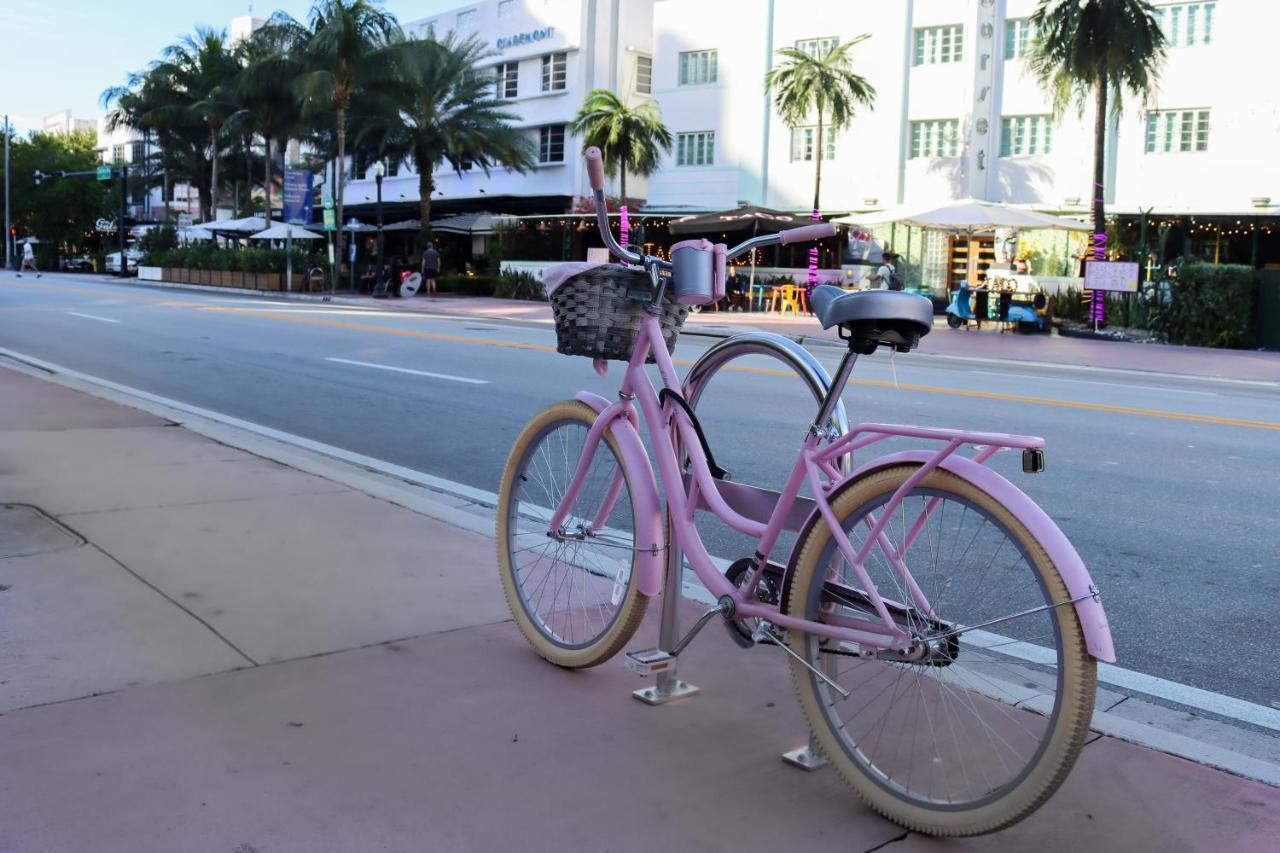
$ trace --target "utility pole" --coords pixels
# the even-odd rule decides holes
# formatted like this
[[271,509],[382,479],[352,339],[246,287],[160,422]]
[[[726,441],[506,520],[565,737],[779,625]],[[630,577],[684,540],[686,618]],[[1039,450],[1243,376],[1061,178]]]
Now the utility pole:
[[4,240],[5,244],[4,257],[5,269],[9,269],[11,265],[12,242],[10,216],[10,127],[7,113],[4,117],[4,167],[5,175],[4,198],[5,209],[4,224]]
[[118,170],[120,177],[120,191],[121,195],[118,226],[118,234],[120,257],[120,262],[118,275],[122,278],[127,278],[127,257],[126,253],[127,237],[125,222],[128,198],[128,164],[122,162]]

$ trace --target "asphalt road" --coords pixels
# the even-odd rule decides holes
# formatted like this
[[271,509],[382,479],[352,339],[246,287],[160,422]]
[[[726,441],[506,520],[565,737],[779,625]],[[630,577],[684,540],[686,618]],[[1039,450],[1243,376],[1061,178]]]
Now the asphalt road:
[[[921,356],[863,358],[844,398],[851,420],[902,422],[1044,435],[1048,442],[1046,474],[1023,475],[1017,454],[999,454],[991,463],[1044,506],[1072,539],[1103,592],[1122,667],[1280,708],[1280,644],[1274,628],[1280,593],[1280,392],[1275,387],[1045,366],[1003,365]],[[608,380],[595,376],[587,360],[556,355],[552,331],[545,327],[110,284],[93,277],[16,278],[0,271],[0,346],[59,365],[494,492],[507,453],[522,424],[540,408],[585,387],[611,397],[620,378],[617,364]],[[815,407],[795,380],[752,371],[722,372],[699,405],[719,462],[740,480],[780,486]],[[713,341],[686,334],[677,349],[676,359],[690,362]],[[713,538],[717,552],[731,558],[751,550],[727,532]],[[833,373],[840,351],[824,347],[813,350]]]

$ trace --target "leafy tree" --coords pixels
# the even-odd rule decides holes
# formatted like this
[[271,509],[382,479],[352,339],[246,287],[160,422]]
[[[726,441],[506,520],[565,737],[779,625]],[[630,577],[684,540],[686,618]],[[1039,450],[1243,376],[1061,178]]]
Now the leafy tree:
[[824,150],[824,129],[837,134],[851,125],[858,107],[873,107],[876,93],[871,83],[852,70],[852,48],[868,38],[871,34],[862,34],[817,55],[792,47],[781,48],[778,52],[783,61],[765,75],[765,90],[773,95],[774,105],[789,128],[803,127],[816,116],[816,130],[814,143],[815,181],[813,206],[815,219],[820,209],[821,170]]
[[374,109],[363,120],[366,127],[361,135],[376,151],[395,160],[412,162],[419,179],[421,238],[424,246],[430,239],[430,210],[434,171],[446,162],[458,172],[474,166],[488,173],[495,167],[506,167],[522,173],[535,166],[534,146],[524,131],[515,125],[517,117],[507,109],[508,102],[496,98],[492,76],[477,70],[477,64],[489,55],[474,37],[461,42],[451,32],[443,39],[430,38],[400,42],[395,52],[396,84],[367,99]]
[[1072,102],[1081,110],[1091,97],[1095,104],[1094,197],[1093,208],[1095,233],[1105,234],[1104,188],[1106,123],[1109,105],[1118,112],[1123,91],[1144,99],[1154,90],[1166,50],[1166,40],[1155,17],[1152,5],[1146,0],[1042,0],[1030,19],[1036,34],[1029,63],[1031,69],[1054,98],[1055,108],[1059,113]]
[[[91,171],[99,164],[95,134],[87,132],[64,134],[37,133],[24,140],[12,134],[10,144],[12,223],[19,239],[30,236],[41,240],[39,247],[43,263],[51,264],[61,248],[70,251],[84,247],[98,217],[112,216],[113,202],[118,208],[118,195],[91,177],[48,179],[38,186],[32,174],[38,170],[47,174],[57,171]],[[4,180],[3,165],[0,161],[0,184]]]
[[670,152],[673,141],[672,133],[662,122],[660,111],[654,102],[645,100],[631,107],[611,91],[597,88],[587,94],[571,125],[572,132],[583,137],[584,145],[600,147],[607,174],[611,177],[620,173],[620,193],[622,205],[627,203],[626,180],[628,169],[633,174],[647,177],[657,169],[662,154]]

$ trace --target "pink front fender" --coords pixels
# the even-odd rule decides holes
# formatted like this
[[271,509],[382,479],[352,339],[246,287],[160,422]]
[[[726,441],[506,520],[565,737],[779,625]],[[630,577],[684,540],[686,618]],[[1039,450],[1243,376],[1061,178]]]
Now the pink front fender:
[[[639,592],[652,598],[661,592],[665,553],[664,529],[661,504],[650,460],[634,423],[636,416],[632,409],[631,419],[616,418],[609,428],[623,457],[622,461],[630,478],[632,504],[635,515],[637,548],[636,559],[637,583]],[[594,393],[583,391],[575,395],[576,399],[587,404],[599,414],[611,405],[608,400]]]
[[[1071,543],[1047,514],[1024,493],[998,473],[968,458],[952,455],[940,462],[940,467],[976,485],[1004,505],[1041,544],[1061,574],[1071,597],[1089,596],[1095,588],[1087,569]],[[1096,597],[1087,597],[1074,605],[1081,623],[1089,653],[1098,660],[1114,664],[1116,657],[1105,611]],[[832,488],[831,495],[854,480],[875,470],[906,462],[926,463],[936,455],[929,451],[906,451],[878,458],[867,463]]]

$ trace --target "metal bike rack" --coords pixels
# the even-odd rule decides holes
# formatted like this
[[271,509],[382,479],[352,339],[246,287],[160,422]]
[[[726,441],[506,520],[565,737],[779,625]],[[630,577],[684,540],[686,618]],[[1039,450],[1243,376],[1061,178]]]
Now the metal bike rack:
[[[797,342],[778,334],[766,332],[747,332],[724,339],[707,350],[693,365],[686,377],[682,391],[691,408],[695,408],[709,381],[723,367],[733,360],[752,355],[769,356],[791,367],[803,381],[820,404],[831,385],[831,377],[814,356]],[[671,519],[667,518],[667,556],[660,626],[659,649],[672,649],[680,639],[679,607],[683,594],[684,555],[671,539]],[[721,495],[737,512],[765,521],[779,495],[774,491],[739,483],[724,483]],[[633,697],[647,704],[656,705],[697,694],[699,687],[678,678],[676,658],[668,669],[658,674],[655,685],[633,691]],[[783,753],[783,760],[809,771],[826,764],[811,740],[808,745]],[[787,524],[787,529],[797,529],[812,507],[812,501],[799,498]],[[829,423],[841,434],[848,432],[848,422],[843,402],[837,402]],[[848,458],[841,460],[841,468],[847,471]]]

